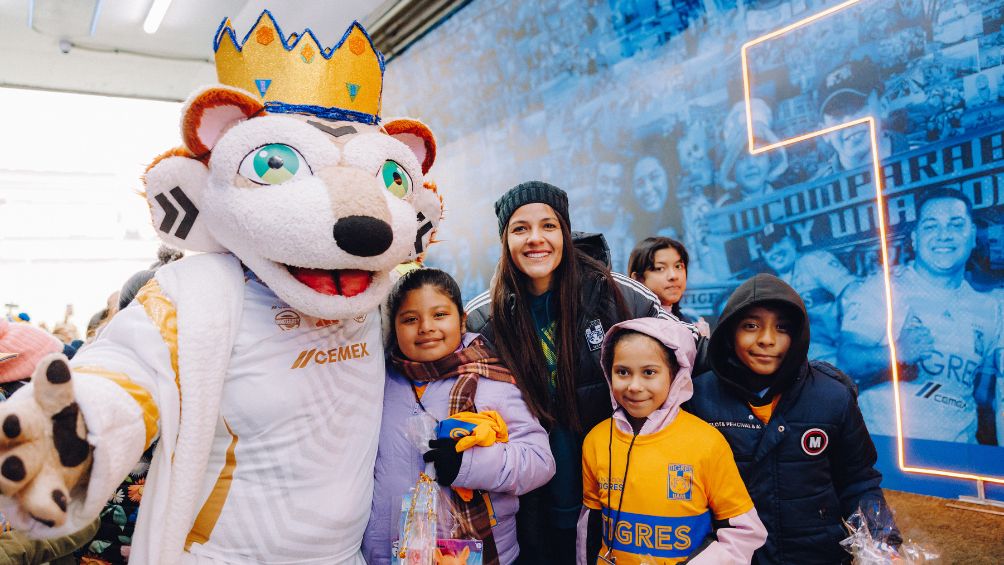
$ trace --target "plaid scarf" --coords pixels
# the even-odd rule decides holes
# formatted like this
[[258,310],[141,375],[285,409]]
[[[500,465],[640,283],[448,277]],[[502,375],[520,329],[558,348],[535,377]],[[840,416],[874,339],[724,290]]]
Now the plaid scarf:
[[[476,394],[479,378],[484,377],[492,380],[515,384],[513,376],[482,338],[478,337],[470,345],[436,361],[423,363],[403,359],[397,351],[391,357],[392,364],[400,373],[414,382],[423,383],[456,378],[449,397],[449,415],[466,411],[477,412],[474,400]],[[486,492],[476,491],[470,502],[465,502],[451,489],[451,497],[457,511],[456,516],[462,535],[470,536],[483,541],[483,557],[485,565],[493,565],[499,562],[490,522]]]

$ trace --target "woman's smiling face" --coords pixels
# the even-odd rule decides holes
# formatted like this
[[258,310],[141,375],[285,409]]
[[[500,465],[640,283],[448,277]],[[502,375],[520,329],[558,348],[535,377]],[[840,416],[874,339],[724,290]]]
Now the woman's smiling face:
[[532,292],[537,296],[550,289],[553,276],[561,261],[563,253],[563,237],[557,213],[547,204],[539,203],[531,203],[520,207],[512,215],[507,226],[506,237],[507,245],[510,255],[518,270],[530,279]]

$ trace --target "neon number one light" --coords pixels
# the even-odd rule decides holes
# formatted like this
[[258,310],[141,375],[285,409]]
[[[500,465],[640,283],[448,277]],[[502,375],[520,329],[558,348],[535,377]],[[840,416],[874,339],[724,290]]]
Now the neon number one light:
[[755,146],[751,99],[751,82],[747,52],[751,48],[813,23],[860,2],[860,0],[849,0],[745,43],[741,50],[741,58],[749,154],[756,155],[844,129],[866,125],[869,130],[872,171],[876,192],[876,199],[880,237],[886,312],[886,333],[889,343],[895,407],[897,457],[899,468],[905,472],[989,482],[1004,485],[1004,477],[995,477],[924,467],[911,466],[906,463],[905,458],[902,412],[896,347],[892,324],[893,320],[889,261],[881,168],[878,152],[876,116],[868,116],[823,129],[786,139],[760,147]]

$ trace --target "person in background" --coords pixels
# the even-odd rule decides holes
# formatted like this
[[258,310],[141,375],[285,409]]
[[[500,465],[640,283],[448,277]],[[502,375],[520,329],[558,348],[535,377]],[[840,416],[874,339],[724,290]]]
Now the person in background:
[[681,320],[695,325],[703,336],[710,336],[710,327],[703,318],[687,315],[681,310],[680,302],[686,289],[689,261],[689,255],[685,246],[680,242],[671,238],[658,236],[647,238],[638,243],[631,253],[628,263],[628,271],[631,278],[642,283],[658,297],[662,307]]
[[505,365],[511,369],[531,411],[549,431],[549,441],[556,465],[556,476],[544,487],[521,497],[517,521],[522,563],[546,563],[558,565],[574,563],[576,527],[582,500],[581,473],[581,444],[586,432],[610,415],[609,389],[600,367],[599,352],[606,329],[623,320],[642,317],[668,317],[651,291],[633,279],[611,271],[603,264],[575,247],[572,239],[566,192],[542,181],[529,181],[511,188],[494,204],[503,249],[491,289],[475,298],[466,306],[468,331],[482,334],[494,345]]
[[67,346],[75,341],[79,341],[79,333],[75,326],[68,321],[56,323],[51,333],[54,336]]
[[138,271],[132,275],[123,285],[121,289],[114,292],[108,297],[107,307],[93,315],[88,324],[86,332],[86,341],[90,343],[116,313],[129,305],[142,288],[154,275],[157,269],[166,264],[180,259],[184,256],[184,252],[162,244],[157,250],[157,261],[151,264],[149,268]]
[[95,313],[89,320],[85,335],[85,343],[91,343],[96,338],[103,328],[120,309],[118,305],[120,297],[120,291],[116,290],[108,296],[105,308]]
[[830,364],[808,360],[810,325],[805,306],[795,290],[773,275],[761,273],[745,281],[730,296],[710,340],[708,356],[712,370],[694,379],[694,396],[683,408],[717,428],[730,444],[740,472],[768,534],[767,543],[755,553],[753,564],[850,563],[850,556],[839,543],[847,536],[843,523],[860,507],[875,527],[871,532],[894,546],[901,542],[881,489],[881,474],[875,468],[877,453],[857,403],[853,381]]
[[[4,317],[0,317],[0,403],[30,380],[37,364],[46,356],[63,351],[63,344],[51,335],[26,323],[10,323]],[[99,519],[95,520],[85,528],[74,534],[47,540],[33,540],[18,532],[12,530],[0,513],[0,554],[6,558],[2,563],[20,563],[31,564],[48,562],[54,565],[69,565],[77,562],[73,555],[74,550],[87,544],[98,529]],[[15,417],[13,422],[5,421],[3,428],[6,436],[19,435],[20,425]],[[4,473],[12,472],[8,463],[12,458],[5,460]]]
[[[394,508],[414,485],[426,462],[433,462],[440,486],[467,489],[471,498],[467,500],[454,489],[450,499],[464,517],[461,536],[483,540],[484,565],[512,563],[520,553],[516,533],[517,496],[544,485],[555,473],[545,431],[530,413],[510,373],[480,336],[464,332],[465,317],[459,287],[452,277],[439,269],[423,268],[404,274],[389,295],[387,312],[391,326],[387,372],[379,447],[377,455],[372,510],[363,540],[363,554],[370,565],[389,565],[392,544],[397,529]],[[502,421],[509,439],[484,446],[479,443],[463,451],[457,450],[459,436],[440,437],[430,442],[431,450],[423,454],[407,439],[411,416],[422,411],[441,423],[473,413],[490,414],[493,410]]]
[[108,308],[105,308],[92,315],[88,323],[85,334],[85,342],[88,343],[92,342],[96,337],[98,332],[110,318]]
[[769,224],[756,237],[765,263],[779,278],[792,286],[801,297],[807,309],[810,322],[813,332],[808,354],[809,358],[837,364],[837,355],[840,342],[840,301],[844,292],[857,280],[834,254],[826,250],[800,251],[796,232],[789,226]]
[[[732,452],[724,438],[712,427],[679,407],[693,395],[691,375],[697,352],[691,334],[685,327],[668,321],[648,318],[617,323],[606,335],[602,355],[604,372],[610,382],[613,417],[596,426],[587,436],[583,447],[583,508],[578,527],[579,564],[597,563],[597,557],[627,565],[652,556],[660,564],[691,563],[695,564],[748,563],[767,535],[733,460]],[[645,532],[667,532],[654,540]]]
[[83,345],[84,341],[79,338],[79,332],[75,324],[69,320],[73,314],[73,307],[71,303],[66,306],[63,320],[55,325],[51,333],[63,343],[63,353],[68,359],[72,359],[79,348]]
[[117,310],[123,309],[129,305],[143,286],[151,279],[159,268],[171,262],[176,261],[184,257],[184,252],[162,244],[158,249],[157,256],[157,261],[150,265],[148,269],[141,270],[135,273],[125,282],[117,295]]

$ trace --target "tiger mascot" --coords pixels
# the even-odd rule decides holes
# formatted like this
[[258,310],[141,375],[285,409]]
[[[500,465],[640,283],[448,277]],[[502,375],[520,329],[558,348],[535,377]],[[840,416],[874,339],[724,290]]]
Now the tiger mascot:
[[182,147],[160,156],[145,174],[146,194],[158,234],[167,244],[198,253],[164,267],[70,364],[60,355],[49,355],[36,367],[33,382],[0,406],[0,509],[19,530],[42,539],[74,532],[93,520],[148,445],[158,439],[129,556],[136,563],[364,563],[358,549],[369,514],[383,393],[384,367],[380,306],[389,291],[395,268],[422,255],[442,216],[442,201],[424,177],[435,160],[435,142],[428,128],[416,120],[381,121],[379,113],[384,61],[361,26],[355,22],[333,49],[322,48],[311,31],[286,37],[267,10],[241,42],[226,19],[214,40],[219,84],[197,92],[183,105]]

